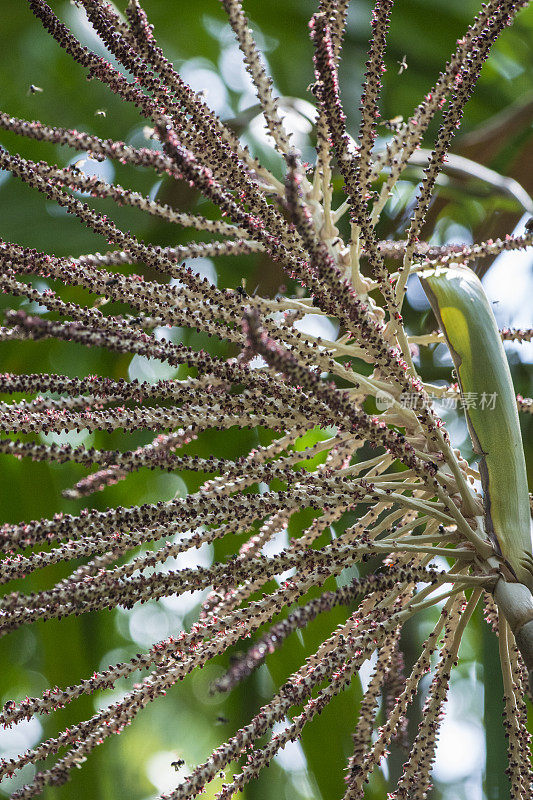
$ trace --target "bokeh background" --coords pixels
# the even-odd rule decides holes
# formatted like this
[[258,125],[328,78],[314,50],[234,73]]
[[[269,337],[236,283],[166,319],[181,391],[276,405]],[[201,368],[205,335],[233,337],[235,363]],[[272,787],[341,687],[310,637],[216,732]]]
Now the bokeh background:
[[[227,663],[227,658],[210,665],[148,708],[120,737],[110,737],[63,789],[48,788],[45,800],[148,800],[175,786],[177,779],[250,718],[280,682],[347,612],[336,610],[290,641],[229,697],[209,697],[208,685]],[[190,624],[197,614],[199,597],[187,595],[132,609],[34,625],[0,641],[0,702],[39,694],[49,686],[74,683],[98,669],[126,658]],[[145,121],[97,82],[85,80],[84,72],[49,38],[23,2],[0,1],[0,94],[2,111],[146,146]],[[495,642],[479,612],[464,640],[435,765],[434,800],[502,800],[507,797],[505,741],[501,724],[501,684]],[[527,193],[533,193],[533,9],[526,9],[498,42],[468,108],[452,152],[518,180]],[[145,6],[162,46],[186,79],[224,119],[243,120],[241,112],[257,102],[220,4],[215,0],[145,1]],[[393,10],[382,105],[383,119],[407,116],[432,84],[478,7],[470,0],[402,0]],[[141,472],[85,501],[63,500],[60,493],[85,474],[77,465],[46,465],[4,457],[0,462],[0,521],[12,522],[82,509],[152,502],[195,490],[201,476]],[[343,769],[351,748],[350,733],[357,719],[357,703],[371,666],[305,733],[302,741],[279,754],[267,772],[242,795],[249,800],[334,800],[343,796]],[[461,175],[443,176],[424,233],[431,243],[471,242],[523,230],[529,209],[478,177],[474,163]],[[280,95],[311,101],[308,88],[313,79],[308,23],[316,4],[297,0],[248,0],[246,10]],[[0,237],[63,256],[104,250],[108,245],[54,205],[0,170]],[[179,374],[157,363],[59,342],[0,345],[0,371],[64,373],[75,377],[95,373],[113,377],[152,380]],[[532,327],[533,256],[516,253],[478,264],[501,324]],[[356,133],[360,88],[370,27],[370,2],[355,0],[350,7],[341,73],[342,92],[350,129]],[[190,264],[221,286],[237,287],[245,275],[248,288],[272,297],[286,278],[262,255],[218,261],[202,259]],[[45,717],[0,733],[1,755],[18,753],[113,700],[127,688],[119,685],[115,691],[80,700],[51,719]],[[195,192],[141,170],[106,161],[81,163],[81,167],[185,209],[212,212]],[[174,245],[205,236],[170,226],[135,210],[99,203],[120,225],[151,242]],[[400,182],[379,226],[381,238],[401,238],[421,174],[415,167]],[[269,439],[267,431],[203,435],[188,451],[234,457]],[[64,148],[22,140],[0,130],[0,146],[61,165],[80,161],[80,155]],[[532,395],[533,344],[508,347],[518,392]],[[100,54],[106,54],[74,3],[54,2],[54,9],[86,44]],[[132,435],[82,434],[62,438],[99,447],[130,447],[150,441],[149,431]],[[414,333],[436,327],[415,281],[409,287],[408,324]],[[425,377],[435,381],[449,380],[450,362],[443,345],[421,354]],[[386,772],[377,774],[367,793],[371,800],[385,799],[388,779],[398,775],[406,753],[394,747]],[[305,113],[289,113],[289,122],[305,160],[313,161],[312,127]],[[431,615],[406,627],[402,643],[408,667],[416,658],[420,640],[430,631]],[[261,120],[245,121],[244,136],[252,148],[279,170],[268,154]],[[455,444],[472,456],[462,414],[443,410]],[[223,354],[230,350],[196,333],[175,328],[173,338]],[[30,580],[32,589],[43,588],[71,571],[60,566]],[[202,564],[225,556],[234,545],[223,542],[198,554]],[[529,467],[533,465],[531,416],[523,421]],[[33,773],[29,767],[20,778],[3,783],[0,790],[6,796]],[[69,288],[64,297],[86,303],[89,294]],[[290,524],[292,536],[310,519],[304,512]],[[415,735],[423,695],[414,710],[408,731]],[[178,775],[170,763],[179,759],[186,761]],[[12,300],[0,295],[2,309]]]

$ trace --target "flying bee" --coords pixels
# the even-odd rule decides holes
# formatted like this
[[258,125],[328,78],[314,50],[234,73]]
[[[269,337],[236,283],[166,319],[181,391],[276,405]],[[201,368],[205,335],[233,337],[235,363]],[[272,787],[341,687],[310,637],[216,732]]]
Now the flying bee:
[[28,87],[27,95],[32,95],[37,93],[41,93],[44,91],[42,87],[37,86],[33,84],[30,84],[29,89]]
[[398,74],[401,75],[408,67],[408,65],[406,61],[406,57],[407,56],[403,55],[401,61],[398,61],[399,67]]
[[101,297],[96,299],[92,306],[92,308],[94,308],[98,309],[106,305],[110,302],[108,297]]
[[[109,303],[111,298],[105,295],[97,299],[93,305],[93,308],[99,308]],[[120,280],[116,277],[112,277],[104,281],[104,287],[110,287],[116,285]]]
[[222,715],[218,715],[220,716],[217,716],[215,724],[220,725],[224,725],[229,724],[230,720],[226,717]]
[[383,126],[396,133],[401,127],[403,123],[403,115],[399,115],[389,120],[382,121]]
[[142,130],[143,136],[146,140],[154,140],[158,138],[154,128],[150,126],[144,126]]
[[106,109],[105,109],[101,108],[103,109],[98,109],[94,112],[94,116],[100,117],[104,117],[105,118],[107,116]]
[[177,771],[185,764],[185,760],[183,759],[178,759],[175,761],[171,762],[171,766],[175,768],[176,772]]
[[241,285],[236,287],[235,292],[239,294],[242,298],[244,298],[248,297],[248,294],[246,290],[246,278],[242,278],[241,281]]

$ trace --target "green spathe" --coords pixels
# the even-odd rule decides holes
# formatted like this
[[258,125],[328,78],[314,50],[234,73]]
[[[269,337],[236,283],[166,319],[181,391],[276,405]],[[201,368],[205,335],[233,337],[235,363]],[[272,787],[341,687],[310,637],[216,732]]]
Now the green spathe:
[[[519,581],[533,591],[533,568],[527,476],[513,383],[495,317],[480,281],[468,267],[455,266],[424,271],[419,277],[447,341],[455,366],[465,407],[466,417],[475,452],[479,454],[484,501],[486,531]],[[476,400],[470,406],[469,399]]]

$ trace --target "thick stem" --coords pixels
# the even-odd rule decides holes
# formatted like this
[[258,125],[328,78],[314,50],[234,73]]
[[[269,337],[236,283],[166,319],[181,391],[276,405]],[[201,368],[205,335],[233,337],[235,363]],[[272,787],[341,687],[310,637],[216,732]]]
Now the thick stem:
[[533,597],[529,589],[522,584],[505,582],[504,578],[499,578],[493,593],[499,609],[505,617],[514,635],[517,646],[523,658],[529,674],[530,688],[533,692]]

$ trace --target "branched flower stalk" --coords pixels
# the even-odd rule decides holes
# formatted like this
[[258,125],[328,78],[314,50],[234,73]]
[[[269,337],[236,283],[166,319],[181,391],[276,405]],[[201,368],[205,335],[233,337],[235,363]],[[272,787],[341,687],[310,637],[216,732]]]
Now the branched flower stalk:
[[[347,763],[345,800],[364,798],[367,783],[396,740],[405,739],[407,714],[425,674],[433,672],[422,721],[391,799],[427,797],[440,721],[463,632],[483,597],[491,624],[499,632],[512,798],[526,800],[533,790],[523,686],[533,665],[531,595],[487,523],[493,497],[482,496],[481,475],[454,450],[431,396],[457,397],[465,386],[430,387],[414,365],[414,349],[443,341],[443,331],[411,337],[403,324],[402,309],[408,276],[436,268],[445,269],[533,244],[533,233],[466,246],[434,247],[420,240],[422,226],[465,106],[494,43],[526,2],[488,0],[481,8],[427,96],[377,153],[375,144],[392,0],[375,2],[357,134],[348,132],[337,75],[348,2],[321,0],[309,26],[314,49],[317,157],[312,176],[302,165],[239,0],[222,0],[255,90],[278,165],[267,169],[184,81],[160,48],[140,2],[130,0],[123,16],[102,0],[76,0],[117,66],[83,46],[43,0],[27,0],[31,10],[51,37],[82,67],[126,103],[133,103],[159,143],[155,150],[0,114],[0,128],[28,138],[67,146],[98,160],[109,158],[191,185],[218,210],[210,218],[182,211],[69,166],[52,165],[0,149],[0,167],[48,198],[109,242],[110,250],[64,258],[3,240],[0,245],[0,286],[14,301],[0,329],[1,341],[55,339],[158,360],[189,375],[149,382],[51,374],[0,374],[0,452],[19,458],[84,465],[89,473],[65,494],[72,499],[88,497],[142,469],[203,474],[201,488],[183,498],[4,525],[0,533],[2,585],[20,581],[0,599],[0,635],[26,624],[136,604],[202,589],[206,592],[197,623],[130,660],[18,703],[9,701],[0,712],[0,722],[6,727],[61,708],[81,697],[131,678],[130,690],[119,700],[15,758],[0,762],[1,777],[52,756],[12,798],[26,800],[65,782],[96,746],[123,730],[145,706],[197,668],[251,636],[247,652],[213,685],[213,691],[231,691],[294,633],[337,605],[346,607],[346,618],[250,720],[162,798],[173,800],[198,796],[223,770],[230,773],[216,798],[232,798],[343,689],[374,654],[376,661],[354,732],[354,753]],[[291,291],[267,299],[240,289],[219,289],[182,264],[184,259],[244,255],[260,252],[285,271]],[[375,228],[385,204],[437,112],[441,120],[403,241],[378,241]],[[210,234],[206,241],[165,248],[142,240],[93,208],[87,196],[135,207],[166,222]],[[271,439],[237,459],[191,455],[186,447],[204,433],[235,428],[267,428]],[[42,433],[152,431],[154,442],[128,451],[43,442]],[[439,617],[410,673],[403,675],[399,640],[404,623],[430,607]],[[166,560],[236,534],[248,535],[233,557],[210,566],[165,568]],[[178,326],[226,341],[235,355],[227,359],[181,344],[170,331]],[[24,590],[24,580],[47,566],[82,559],[67,578],[37,591]],[[312,522],[275,556],[261,553],[303,508],[312,510]],[[309,312],[336,322],[339,336],[332,341],[301,332],[296,325]],[[96,301],[83,307],[42,286],[43,279],[89,291]],[[341,174],[346,201],[333,210],[332,176]],[[531,341],[532,330],[504,330],[504,341]],[[128,307],[121,316],[108,313],[109,301]],[[531,414],[532,400],[518,396],[518,409]],[[17,297],[38,303],[39,312],[24,310]],[[342,238],[337,224],[348,213],[348,237]],[[151,269],[151,280],[126,268]],[[311,431],[314,442],[302,449],[301,438]],[[284,731],[272,734],[275,724],[289,719]],[[342,581],[346,569],[360,577]],[[378,195],[374,182],[385,175]]]

